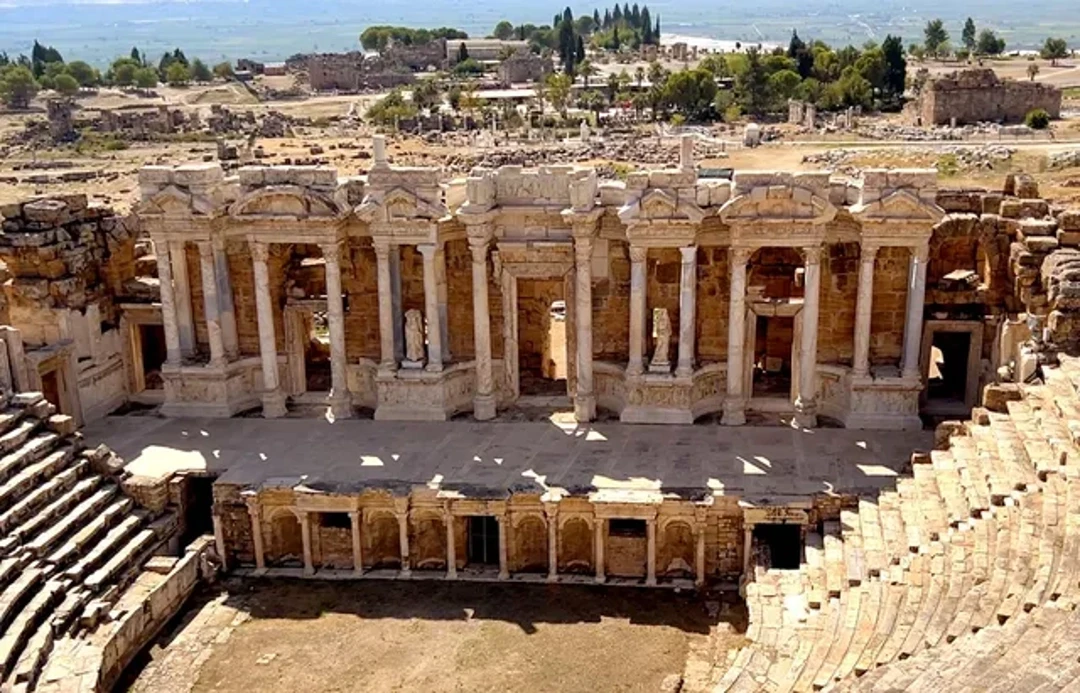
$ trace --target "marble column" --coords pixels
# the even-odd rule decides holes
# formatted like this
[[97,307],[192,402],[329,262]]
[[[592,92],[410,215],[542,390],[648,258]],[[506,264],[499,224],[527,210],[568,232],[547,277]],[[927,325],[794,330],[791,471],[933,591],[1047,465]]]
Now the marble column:
[[210,348],[210,367],[223,367],[225,363],[225,352],[222,328],[219,310],[219,303],[212,244],[208,241],[198,242],[205,314]]
[[477,420],[490,420],[496,416],[496,408],[492,370],[492,359],[490,325],[487,264],[488,244],[486,240],[469,239],[472,256],[475,368],[475,376],[476,384],[474,402],[474,415]]
[[456,545],[454,527],[455,529],[454,516],[448,510],[444,514],[444,521],[446,533],[446,565],[447,579],[457,579],[456,556]]
[[158,269],[162,317],[166,346],[166,360],[169,365],[179,365],[181,360],[181,346],[177,321],[177,316],[169,247],[166,243],[162,242],[156,244],[155,252]]
[[656,522],[655,518],[650,518],[646,520],[647,538],[647,568],[646,585],[653,586],[657,585],[656,568]]
[[253,267],[257,316],[263,383],[262,401],[264,418],[276,418],[286,415],[285,395],[280,388],[273,306],[270,293],[267,263],[268,257],[268,246],[264,243],[251,241],[249,245],[253,261]]
[[629,360],[627,368],[627,375],[641,375],[644,370],[644,353],[647,298],[646,263],[647,249],[639,246],[631,246],[629,250],[631,265],[631,275],[629,315]]
[[430,372],[439,372],[443,370],[443,362],[442,331],[440,323],[439,294],[437,283],[437,274],[436,261],[438,257],[438,247],[434,245],[421,245],[417,246],[423,258],[423,280],[425,296],[425,307],[427,350],[427,363],[426,370]]
[[579,422],[592,421],[596,415],[596,403],[593,382],[592,298],[592,279],[591,262],[593,246],[593,238],[574,238],[575,256],[575,303],[574,318],[576,325],[576,372],[575,419]]
[[729,304],[729,331],[727,351],[727,395],[724,402],[722,421],[724,425],[745,425],[745,415],[746,395],[743,391],[743,375],[746,320],[747,264],[751,252],[749,248],[729,248],[730,299]]
[[863,244],[860,251],[860,266],[858,280],[854,341],[853,373],[855,377],[864,378],[869,377],[869,360],[870,338],[872,318],[873,288],[873,278],[878,247],[874,245]]
[[705,534],[705,527],[700,522],[696,528],[695,567],[695,584],[698,588],[705,586],[706,577],[705,573],[706,569]]
[[325,263],[327,299],[331,363],[331,391],[329,399],[330,412],[335,419],[351,418],[352,414],[351,400],[347,382],[347,362],[345,340],[344,311],[340,264],[341,246],[337,242],[321,245]]
[[744,540],[743,571],[743,576],[748,576],[752,552],[753,536],[753,525],[746,525],[744,529]]
[[263,537],[260,506],[255,502],[248,502],[248,511],[251,519],[252,531],[253,548],[255,555],[256,570],[263,571],[266,569],[264,543]]
[[925,243],[912,249],[907,296],[907,306],[904,335],[904,344],[902,364],[902,376],[907,379],[919,379],[921,375],[920,355],[923,327],[928,247]]
[[401,562],[400,572],[402,578],[411,576],[410,563],[410,558],[408,516],[407,511],[398,511],[396,515],[399,527],[399,547]]
[[194,356],[196,346],[190,282],[187,260],[186,243],[178,241],[173,241],[168,244],[172,264],[176,319],[178,324],[181,355],[185,358],[190,358]]
[[799,393],[795,403],[796,414],[795,419],[799,426],[806,428],[816,427],[817,348],[820,301],[820,283],[822,246],[811,246],[804,249],[805,263],[805,287],[800,346],[799,376]]
[[238,335],[230,276],[224,238],[216,237],[212,242],[216,281],[219,304],[219,311],[225,351],[228,361],[236,360],[239,355]]
[[501,580],[508,580],[510,576],[508,565],[507,524],[509,521],[509,516],[505,514],[496,517],[498,523],[499,555],[499,573],[498,578]]
[[675,375],[681,377],[688,377],[693,375],[695,351],[696,279],[696,262],[697,246],[679,248],[682,256],[680,282],[679,333],[678,357]]
[[303,551],[303,559],[304,567],[303,572],[305,576],[310,576],[314,575],[314,570],[312,550],[310,513],[306,511],[300,511],[299,514],[301,524]]
[[605,570],[605,536],[606,520],[601,518],[594,518],[594,551],[595,573],[595,582],[602,583],[606,581]]
[[391,251],[400,252],[396,246],[392,247],[386,242],[376,242],[374,246],[377,263],[377,283],[379,314],[380,352],[381,357],[379,370],[384,373],[391,373],[397,369],[397,363],[395,357],[395,332],[390,261],[389,257]]
[[352,547],[354,567],[354,572],[358,575],[363,574],[363,562],[361,536],[362,519],[362,515],[360,511],[349,511],[351,530]]
[[549,567],[547,579],[550,583],[558,580],[558,525],[557,508],[545,508],[547,520],[548,536],[548,561]]
[[439,244],[435,261],[436,277],[436,284],[438,296],[439,325],[442,349],[442,363],[446,364],[453,362],[450,346],[448,319],[448,286],[446,272],[446,258],[445,245]]

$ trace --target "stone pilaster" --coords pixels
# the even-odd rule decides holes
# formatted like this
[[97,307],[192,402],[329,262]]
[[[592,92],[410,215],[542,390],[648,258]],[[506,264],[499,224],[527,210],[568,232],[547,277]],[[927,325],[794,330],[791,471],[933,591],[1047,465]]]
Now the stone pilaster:
[[276,418],[286,415],[285,396],[280,387],[279,378],[273,304],[271,299],[267,264],[268,256],[268,248],[266,244],[252,241],[249,245],[253,261],[255,293],[263,382],[264,387],[262,397],[264,418]]
[[425,309],[427,345],[427,363],[426,370],[433,372],[440,372],[443,368],[442,330],[440,324],[439,294],[437,282],[437,273],[436,262],[438,258],[438,247],[434,245],[421,245],[417,247],[423,257],[423,280],[425,296]]
[[631,246],[629,250],[631,265],[631,275],[629,317],[629,360],[627,368],[627,375],[641,375],[644,370],[644,352],[647,303],[647,290],[646,267],[647,249],[639,246]]
[[222,367],[225,363],[225,351],[222,328],[219,310],[219,301],[212,243],[208,241],[200,241],[198,244],[205,313],[210,349],[210,367]]
[[592,237],[575,237],[575,306],[574,317],[576,325],[576,370],[575,419],[580,422],[592,421],[596,415],[596,402],[593,384],[592,297],[592,276],[591,265],[593,242]]
[[330,411],[335,419],[348,418],[352,416],[351,398],[349,393],[347,381],[347,362],[345,342],[344,314],[340,262],[341,248],[337,242],[321,245],[325,264],[327,300],[331,361],[331,391],[329,401]]
[[864,378],[869,376],[869,354],[873,296],[873,278],[878,247],[874,245],[865,244],[861,247],[860,266],[858,280],[854,341],[853,376]]
[[305,576],[310,576],[314,575],[314,570],[311,535],[311,524],[310,513],[307,511],[298,511],[301,525],[303,552],[303,561],[304,567],[303,571]]
[[224,237],[215,237],[212,242],[215,272],[215,276],[217,283],[219,310],[225,352],[228,360],[236,360],[239,355],[238,335],[232,290]]
[[446,560],[446,578],[452,580],[457,578],[456,557],[456,549],[455,524],[453,515],[448,508],[444,513],[444,520],[446,535],[446,549],[447,553]]
[[697,246],[679,248],[682,256],[680,282],[680,308],[678,356],[676,371],[676,375],[680,377],[688,377],[693,374],[695,355],[696,286],[696,262]]
[[354,571],[357,575],[363,574],[363,561],[361,535],[362,519],[361,511],[349,511],[350,521]]
[[907,306],[904,335],[904,346],[902,362],[902,376],[907,379],[919,379],[921,374],[920,353],[923,328],[928,247],[925,243],[913,248],[910,266],[907,297]]
[[193,357],[195,352],[195,331],[192,307],[191,291],[186,252],[186,243],[178,241],[173,241],[168,244],[173,271],[172,275],[174,288],[175,310],[179,333],[180,347],[182,357],[187,358]]
[[169,247],[166,243],[155,243],[155,253],[158,269],[163,326],[166,344],[167,362],[172,365],[179,365],[181,358],[181,346],[177,321],[176,307]]
[[390,252],[400,252],[396,246],[392,247],[387,243],[382,241],[376,241],[374,248],[377,262],[377,284],[379,313],[380,353],[381,357],[379,370],[385,374],[394,372],[398,366],[395,357],[395,332],[390,261]]
[[508,562],[507,526],[510,520],[508,514],[504,514],[497,516],[499,539],[499,572],[498,579],[507,581],[510,577]]
[[727,356],[727,391],[722,419],[724,425],[745,425],[746,395],[743,391],[743,371],[746,318],[747,263],[751,252],[748,248],[729,248],[730,276],[729,328]]
[[256,569],[263,572],[266,568],[264,543],[262,530],[261,511],[257,498],[248,498],[247,503],[248,511],[251,521],[253,548],[255,556]]
[[695,529],[695,585],[699,588],[704,587],[706,580],[706,555],[705,544],[706,534],[705,527],[700,520]]
[[805,295],[802,313],[802,325],[800,345],[799,380],[799,393],[795,404],[797,424],[805,428],[816,427],[817,348],[820,301],[820,282],[822,246],[811,246],[804,249],[805,263]]
[[492,360],[487,262],[488,248],[488,240],[470,237],[469,241],[472,254],[472,267],[474,318],[475,371],[476,385],[474,401],[474,415],[477,420],[490,420],[496,416],[496,408],[492,370]]
[[650,518],[646,520],[647,538],[647,568],[646,585],[653,586],[657,585],[656,568],[656,518]]
[[409,528],[407,504],[408,504],[408,498],[394,502],[397,507],[395,513],[398,522],[399,532],[399,549],[401,560],[400,577],[407,577],[411,576],[410,563]]
[[545,503],[544,508],[547,522],[548,536],[548,573],[547,580],[550,582],[558,581],[558,506],[554,503]]
[[594,551],[595,573],[595,582],[602,583],[606,581],[605,568],[605,538],[606,520],[602,518],[594,518]]

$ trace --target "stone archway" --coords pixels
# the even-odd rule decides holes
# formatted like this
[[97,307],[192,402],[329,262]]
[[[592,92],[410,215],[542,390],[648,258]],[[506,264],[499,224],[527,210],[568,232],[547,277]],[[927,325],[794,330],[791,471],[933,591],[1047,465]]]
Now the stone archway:
[[401,569],[400,539],[399,524],[395,515],[388,512],[381,512],[371,517],[366,519],[364,530],[367,544],[364,550],[365,563],[372,569]]
[[410,551],[413,568],[423,570],[446,570],[447,549],[446,544],[446,528],[445,523],[441,517],[433,514],[425,514],[413,519],[413,535],[410,541]]
[[291,509],[280,509],[269,518],[270,532],[270,538],[267,554],[267,564],[272,566],[279,567],[289,566],[293,567],[303,565],[303,538],[300,520]]
[[695,539],[692,527],[686,522],[682,520],[672,520],[664,525],[658,553],[657,572],[660,576],[675,578],[690,578],[695,577]]
[[562,525],[559,546],[559,572],[575,574],[589,574],[593,568],[593,533],[588,523],[584,518],[574,517],[566,520]]
[[513,528],[513,538],[514,572],[548,573],[548,532],[544,522],[539,516],[528,516],[521,519]]

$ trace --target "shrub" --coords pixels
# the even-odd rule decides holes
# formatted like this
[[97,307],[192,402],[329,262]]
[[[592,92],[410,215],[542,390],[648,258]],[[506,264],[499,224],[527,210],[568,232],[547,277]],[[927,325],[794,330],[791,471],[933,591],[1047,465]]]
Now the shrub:
[[1030,128],[1038,130],[1046,129],[1050,123],[1050,115],[1043,109],[1037,108],[1028,112],[1025,117],[1025,124]]

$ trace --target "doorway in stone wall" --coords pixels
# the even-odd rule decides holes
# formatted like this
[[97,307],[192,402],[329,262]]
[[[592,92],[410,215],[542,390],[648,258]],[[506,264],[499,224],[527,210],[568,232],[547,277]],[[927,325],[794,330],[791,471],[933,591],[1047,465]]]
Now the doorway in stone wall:
[[802,526],[797,524],[783,524],[761,523],[754,525],[752,533],[752,549],[754,553],[752,564],[783,570],[798,570],[803,558]]
[[137,326],[139,333],[139,342],[142,360],[143,379],[145,390],[159,390],[163,388],[161,369],[167,357],[163,326],[159,324],[142,324]]
[[755,315],[755,331],[752,373],[752,394],[754,398],[790,399],[792,390],[794,331],[795,320],[793,316],[771,316]]
[[926,320],[923,329],[921,363],[926,385],[920,400],[922,414],[933,417],[967,416],[971,408],[978,405],[981,383],[983,322],[975,320]]
[[468,543],[467,548],[467,564],[476,567],[499,565],[499,531],[498,522],[494,516],[469,516],[467,520]]
[[62,411],[61,406],[60,386],[59,373],[57,369],[53,369],[49,371],[41,374],[41,385],[42,393],[47,401],[54,405],[58,411]]
[[518,361],[520,394],[524,396],[543,397],[564,397],[568,396],[567,371],[568,366],[567,313],[563,279],[528,279],[522,278],[518,280],[517,295]]
[[307,392],[328,392],[331,388],[331,378],[329,332],[326,311],[317,311],[309,314],[305,325],[306,329],[306,338],[304,346],[305,383]]

